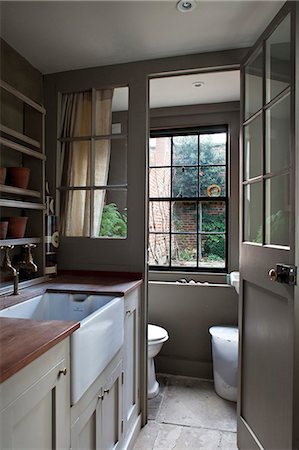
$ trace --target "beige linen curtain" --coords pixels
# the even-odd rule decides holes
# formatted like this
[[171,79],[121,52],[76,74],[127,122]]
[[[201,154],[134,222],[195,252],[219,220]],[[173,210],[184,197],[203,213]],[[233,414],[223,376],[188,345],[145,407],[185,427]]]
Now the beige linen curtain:
[[[94,147],[94,181],[91,176],[91,141],[86,140],[62,142],[60,166],[60,185],[64,187],[83,187],[90,186],[93,180],[96,186],[106,186],[108,180],[110,157],[110,140],[96,140]],[[92,206],[94,214],[94,234],[98,236],[105,199],[105,190],[95,191],[94,204],[90,205],[91,198],[89,190],[67,190],[62,192],[61,201],[61,233],[65,236],[90,236],[90,212]],[[66,94],[62,96],[61,119],[61,137],[78,137],[90,137],[92,133],[92,94],[90,90],[89,92]],[[105,135],[111,133],[112,103],[113,90],[96,90],[95,109],[95,135]]]

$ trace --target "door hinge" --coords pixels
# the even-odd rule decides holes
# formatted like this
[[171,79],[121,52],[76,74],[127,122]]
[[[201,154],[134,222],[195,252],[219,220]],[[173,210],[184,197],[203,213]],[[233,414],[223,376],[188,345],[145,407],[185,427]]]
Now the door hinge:
[[122,418],[121,425],[121,432],[123,435],[124,429],[124,421]]
[[123,386],[124,382],[124,371],[122,371],[121,376],[121,383]]

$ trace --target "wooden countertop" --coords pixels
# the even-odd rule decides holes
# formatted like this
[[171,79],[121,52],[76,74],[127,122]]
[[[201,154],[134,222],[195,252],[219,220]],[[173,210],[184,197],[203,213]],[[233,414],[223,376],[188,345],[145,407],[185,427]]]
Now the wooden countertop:
[[24,367],[79,328],[80,324],[75,322],[53,321],[36,321],[25,319],[0,318],[0,383],[1,383]]
[[[21,369],[79,328],[80,324],[75,322],[53,321],[36,321],[25,319],[0,318],[0,383]],[[84,292],[92,294],[109,294],[123,296],[127,294],[143,283],[141,274],[105,272],[85,272],[73,271],[71,272],[63,272],[57,277],[46,282],[29,287],[21,290],[19,295],[6,295],[0,297],[0,310],[48,292]]]
[[51,292],[55,291],[66,292],[84,292],[92,294],[107,294],[123,296],[127,294],[143,283],[142,276],[140,273],[96,272],[70,271],[65,271],[58,276],[46,282],[32,286],[27,288],[21,289],[19,295],[8,295],[0,296],[0,310],[29,299],[43,294],[47,291]]

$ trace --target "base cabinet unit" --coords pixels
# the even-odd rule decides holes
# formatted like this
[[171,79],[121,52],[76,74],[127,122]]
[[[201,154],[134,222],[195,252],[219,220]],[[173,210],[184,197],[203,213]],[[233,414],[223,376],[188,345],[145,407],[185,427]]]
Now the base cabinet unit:
[[123,353],[124,381],[123,390],[123,402],[124,432],[126,433],[134,424],[139,414],[139,399],[140,395],[139,388],[139,378],[140,326],[140,288],[138,288],[125,296],[125,331]]
[[118,450],[132,448],[132,440],[140,412],[139,374],[140,330],[140,289],[136,289],[124,297],[125,306],[124,333],[124,345],[102,373],[84,394],[76,404],[71,407],[71,450]]
[[70,398],[69,353],[69,337],[61,342],[7,380],[0,385],[1,408],[0,413],[0,450],[29,450],[70,449],[70,410],[69,406]]
[[71,411],[72,422],[71,431],[71,450],[92,450],[96,449],[115,450],[121,448],[122,435],[123,431],[122,408],[122,381],[123,375],[122,366],[121,351],[119,353],[83,396],[76,405],[72,406]]

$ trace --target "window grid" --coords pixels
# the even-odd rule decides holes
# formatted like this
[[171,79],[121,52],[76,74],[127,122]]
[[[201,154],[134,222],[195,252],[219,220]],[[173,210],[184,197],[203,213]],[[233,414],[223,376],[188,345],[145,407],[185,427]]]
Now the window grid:
[[[149,230],[149,235],[168,236],[169,242],[168,265],[150,265],[150,269],[155,270],[203,271],[208,272],[225,272],[227,269],[227,253],[228,244],[227,240],[228,218],[228,203],[227,199],[228,179],[227,165],[228,143],[228,126],[222,126],[191,130],[179,130],[152,132],[151,137],[159,138],[167,137],[171,137],[171,144],[170,165],[149,165],[149,170],[154,169],[170,169],[170,197],[159,197],[149,196],[149,202],[161,202],[168,203],[169,219],[169,232]],[[224,267],[206,267],[200,265],[199,256],[199,245],[201,236],[217,236],[223,236],[225,240],[224,255]],[[225,163],[221,164],[205,164],[201,163],[201,153],[200,135],[213,134],[216,133],[226,133]],[[172,259],[172,236],[196,236],[196,266],[182,266],[174,265]],[[202,203],[220,203],[224,205],[225,217],[224,226],[226,231],[207,231],[199,230],[199,205]],[[214,196],[202,196],[199,191],[200,179],[200,168],[211,168],[213,167],[223,167],[225,171],[225,177],[224,182],[225,194],[218,197]],[[172,226],[173,215],[171,206],[173,202],[188,202],[196,204],[196,232],[182,231],[173,231]],[[178,136],[188,136],[197,134],[197,165],[193,164],[174,164],[173,159],[173,137]],[[173,197],[173,188],[174,168],[197,168],[197,196]]]

